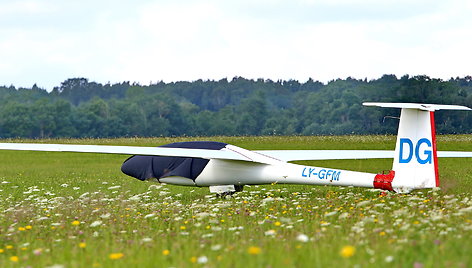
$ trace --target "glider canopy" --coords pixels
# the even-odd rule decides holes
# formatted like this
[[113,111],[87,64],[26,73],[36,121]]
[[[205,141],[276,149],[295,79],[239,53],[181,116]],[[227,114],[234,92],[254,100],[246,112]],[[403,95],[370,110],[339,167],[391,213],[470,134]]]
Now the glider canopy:
[[[123,173],[141,180],[153,178],[159,179],[167,177],[175,176],[187,178],[194,181],[200,174],[208,163],[208,159],[188,157],[162,156],[146,155],[135,155],[128,158],[122,165],[121,169]],[[195,141],[193,142],[180,142],[163,145],[158,147],[171,148],[201,149],[212,150],[220,150],[226,146],[226,143],[206,141]]]

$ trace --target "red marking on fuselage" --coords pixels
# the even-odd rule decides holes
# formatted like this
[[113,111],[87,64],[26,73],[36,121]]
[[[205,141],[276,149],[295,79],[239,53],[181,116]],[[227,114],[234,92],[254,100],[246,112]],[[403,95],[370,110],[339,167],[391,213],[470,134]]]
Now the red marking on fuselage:
[[373,184],[374,188],[386,190],[393,191],[392,182],[394,178],[395,174],[395,171],[391,170],[388,174],[377,174],[374,179]]

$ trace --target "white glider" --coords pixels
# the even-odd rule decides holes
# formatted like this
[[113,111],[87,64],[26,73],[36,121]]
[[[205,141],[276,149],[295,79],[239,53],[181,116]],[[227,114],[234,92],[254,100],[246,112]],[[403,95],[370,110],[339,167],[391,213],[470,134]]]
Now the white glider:
[[[103,153],[136,155],[127,159],[121,168],[124,173],[142,180],[156,178],[160,182],[172,184],[202,187],[209,187],[212,192],[223,193],[241,190],[244,185],[267,184],[273,183],[371,187],[399,192],[407,192],[416,189],[439,187],[439,177],[437,163],[437,157],[472,157],[472,152],[437,152],[436,145],[434,119],[434,110],[472,110],[464,106],[405,103],[364,103],[364,105],[391,108],[402,108],[395,151],[367,150],[279,150],[251,151],[232,145],[214,142],[186,142],[172,144],[160,147],[48,144],[0,143],[0,150],[18,150],[68,152]],[[294,164],[287,161],[343,159],[371,159],[374,158],[393,158],[393,169],[387,174],[376,174]]]

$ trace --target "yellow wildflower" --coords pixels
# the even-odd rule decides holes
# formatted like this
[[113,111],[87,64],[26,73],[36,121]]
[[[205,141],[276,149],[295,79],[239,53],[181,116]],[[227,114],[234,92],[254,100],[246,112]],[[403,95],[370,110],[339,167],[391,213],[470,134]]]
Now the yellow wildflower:
[[78,226],[80,223],[80,221],[74,220],[72,223],[73,226]]
[[122,253],[111,253],[110,255],[109,253],[109,257],[111,260],[115,260],[120,259],[124,257],[124,254]]
[[31,230],[32,228],[32,226],[30,225],[28,225],[26,226],[25,227],[26,230]]
[[86,243],[85,242],[81,242],[80,244],[79,242],[79,247],[82,248],[86,248]]
[[278,221],[273,224],[278,227],[279,226],[281,225],[281,222]]
[[197,262],[197,257],[194,256],[190,258],[190,262],[195,263]]
[[18,230],[20,231],[24,231],[27,230],[23,227],[18,227]]
[[349,246],[345,246],[341,249],[340,254],[342,257],[347,258],[352,257],[355,253],[356,250],[355,247],[348,245]]
[[11,256],[10,259],[10,261],[14,262],[18,262],[19,261],[19,257],[17,256]]
[[261,253],[261,248],[254,246],[252,246],[248,248],[247,251],[249,254],[253,255],[257,255]]
[[167,249],[166,249],[162,251],[162,253],[164,256],[168,256],[170,253],[171,252]]

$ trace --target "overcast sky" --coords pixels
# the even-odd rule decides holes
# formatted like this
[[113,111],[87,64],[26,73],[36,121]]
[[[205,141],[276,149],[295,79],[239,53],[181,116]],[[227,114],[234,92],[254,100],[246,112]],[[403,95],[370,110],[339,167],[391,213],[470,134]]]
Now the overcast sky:
[[167,1],[151,0],[118,1],[104,0],[0,0],[0,85],[30,87],[34,84],[50,90],[68,78],[83,77],[100,83],[128,81],[146,84],[162,80],[166,82],[172,81],[231,78],[235,76],[270,79],[296,79],[303,82],[310,78],[324,82],[334,79],[347,77],[375,79],[383,74],[410,75],[426,74],[432,77],[447,79],[451,77],[472,75],[472,1],[462,0],[255,0],[182,0]]

